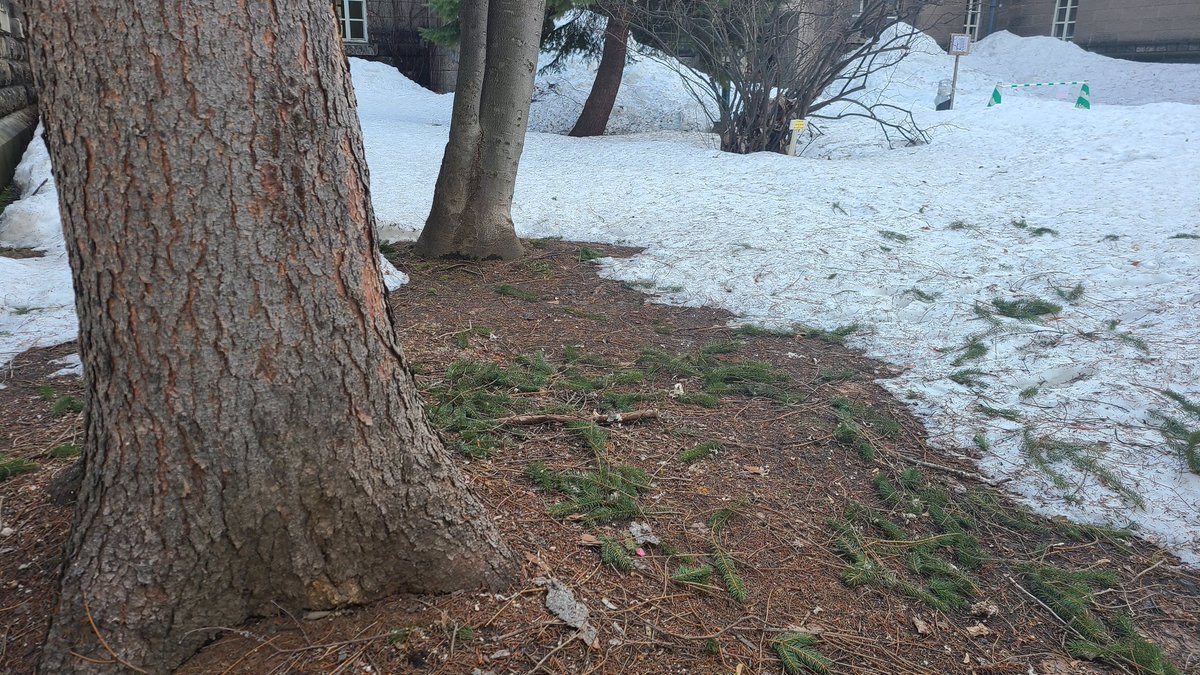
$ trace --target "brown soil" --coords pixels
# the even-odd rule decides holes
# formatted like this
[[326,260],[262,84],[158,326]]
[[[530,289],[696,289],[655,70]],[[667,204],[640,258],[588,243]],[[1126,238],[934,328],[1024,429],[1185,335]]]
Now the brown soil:
[[[911,544],[945,536],[924,512],[908,517],[882,501],[872,480],[880,473],[895,480],[906,469],[920,469],[925,483],[959,499],[991,492],[970,466],[928,449],[921,426],[873,381],[891,375],[888,367],[835,344],[799,337],[745,337],[734,347],[706,357],[718,365],[760,360],[789,375],[787,403],[726,392],[714,409],[680,402],[670,392],[700,393],[701,378],[654,370],[638,360],[647,347],[694,358],[704,346],[735,340],[724,311],[656,306],[645,294],[599,278],[569,242],[544,242],[524,260],[512,263],[429,263],[399,251],[396,262],[413,280],[392,296],[405,350],[435,404],[451,363],[462,359],[506,365],[541,351],[556,370],[547,385],[532,392],[507,392],[520,412],[548,412],[587,420],[597,409],[607,423],[615,392],[643,396],[626,407],[658,412],[657,418],[610,425],[603,448],[588,448],[579,432],[560,424],[508,426],[496,432],[505,442],[486,458],[462,456],[462,466],[511,545],[525,556],[524,575],[503,595],[462,592],[447,596],[404,596],[337,613],[286,614],[223,630],[181,673],[515,673],[782,673],[772,642],[792,630],[817,634],[816,649],[844,673],[1118,672],[1118,666],[1072,660],[1064,646],[1073,636],[1029,594],[1018,564],[1032,561],[1072,569],[1109,569],[1121,576],[1121,586],[1100,596],[1098,610],[1134,616],[1141,633],[1164,649],[1185,673],[1200,668],[1200,642],[1195,638],[1200,580],[1169,555],[1140,543],[1124,547],[1103,536],[1067,538],[1048,520],[1036,532],[982,519],[974,527],[987,561],[970,575],[979,609],[936,610],[901,593],[869,585],[850,587],[841,578],[850,563],[837,552],[830,519],[842,518],[855,501],[878,510],[903,526]],[[69,525],[69,508],[51,505],[47,486],[72,460],[46,460],[46,453],[79,433],[74,416],[54,417],[38,388],[48,383],[60,394],[78,393],[76,381],[48,379],[50,360],[73,350],[67,346],[24,354],[0,380],[0,454],[36,459],[43,468],[0,482],[0,521],[15,532],[0,538],[0,624],[5,632],[0,672],[30,672],[56,595],[56,562]],[[600,463],[641,467],[652,480],[637,502],[662,544],[645,546],[632,571],[623,573],[601,560],[594,537],[624,538],[628,521],[592,525],[546,513],[564,496],[540,489],[524,472],[537,461],[556,471],[595,471]],[[545,608],[544,577],[558,578],[587,606],[599,638],[590,646]],[[715,573],[707,585],[688,587],[669,578],[681,564],[712,564],[714,541],[734,560],[749,597],[736,602]],[[860,429],[877,451],[870,461],[835,437],[838,398],[872,411]],[[868,527],[861,531],[880,563],[912,582],[923,583],[904,568],[908,547]],[[564,386],[569,377],[627,373],[634,368],[647,376],[591,392]],[[722,444],[717,454],[688,464],[679,454],[709,440]],[[735,508],[733,518],[715,534],[705,521],[723,508]],[[588,245],[611,255],[629,255],[632,250]],[[461,438],[446,432],[446,442],[459,448]],[[571,364],[565,344],[580,356]],[[1002,499],[1006,513],[1021,512]]]
[[49,487],[57,476],[68,469],[76,460],[49,458],[52,449],[69,444],[80,445],[81,415],[74,413],[52,414],[55,403],[60,396],[82,397],[82,386],[78,377],[48,378],[63,366],[50,362],[76,351],[74,343],[47,349],[32,350],[18,356],[0,372],[0,439],[0,458],[25,458],[40,465],[37,471],[19,474],[0,482],[0,632],[0,672],[30,672],[41,649],[49,614],[57,600],[57,573],[63,545],[70,525],[71,507],[54,505],[49,498]]

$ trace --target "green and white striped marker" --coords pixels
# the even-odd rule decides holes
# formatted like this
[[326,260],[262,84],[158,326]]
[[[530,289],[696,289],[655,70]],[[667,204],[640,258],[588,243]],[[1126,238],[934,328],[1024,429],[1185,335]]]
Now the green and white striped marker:
[[1090,89],[1088,83],[1083,82],[1076,103],[1076,108],[1090,109]]
[[1033,88],[1059,86],[1070,86],[1079,85],[1080,89],[1075,108],[1090,109],[1090,87],[1086,81],[1063,81],[1059,82],[1021,83],[1010,84],[998,82],[992,93],[988,107],[999,105],[1002,101],[1001,89]]

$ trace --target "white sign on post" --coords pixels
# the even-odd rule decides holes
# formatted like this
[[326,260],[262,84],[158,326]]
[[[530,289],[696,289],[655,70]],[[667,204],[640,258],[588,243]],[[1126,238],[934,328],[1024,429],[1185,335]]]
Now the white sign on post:
[[963,34],[952,34],[950,38],[950,45],[949,54],[956,56],[966,55],[970,53],[971,39],[969,34],[961,33]]
[[956,33],[951,35],[949,53],[955,57],[949,108],[953,110],[955,101],[960,57],[970,53],[971,41],[971,35],[964,33]]
[[790,119],[789,128],[791,132],[787,154],[795,157],[799,134],[807,127],[807,121],[803,119]]

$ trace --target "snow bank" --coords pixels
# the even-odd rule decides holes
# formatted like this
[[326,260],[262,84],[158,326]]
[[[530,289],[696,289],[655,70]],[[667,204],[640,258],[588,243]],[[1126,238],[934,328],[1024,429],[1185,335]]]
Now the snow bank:
[[[930,144],[887,150],[873,125],[839,120],[800,159],[771,154],[740,156],[717,152],[710,134],[665,132],[585,139],[529,133],[513,209],[520,234],[635,244],[646,250],[631,259],[606,261],[603,275],[654,283],[660,302],[726,307],[743,321],[777,326],[799,323],[829,329],[853,323],[864,326],[850,344],[897,366],[903,374],[881,382],[925,420],[934,443],[949,453],[971,453],[978,433],[990,444],[979,465],[1035,509],[1088,522],[1132,523],[1191,563],[1200,563],[1200,478],[1189,472],[1155,427],[1151,411],[1183,415],[1161,392],[1169,389],[1200,401],[1200,268],[1200,240],[1175,237],[1200,233],[1200,107],[1163,82],[1200,77],[1200,66],[1144,66],[1083,54],[1098,93],[1095,109],[1076,110],[1070,97],[1011,95],[1000,107],[986,108],[989,93],[999,79],[1046,79],[1037,71],[1018,78],[1019,65],[1053,57],[1046,78],[1069,77],[1043,40],[993,36],[963,61],[957,111],[932,111],[937,81],[950,76],[953,59],[921,42],[905,62],[878,75],[871,92],[882,101],[911,106],[932,135]],[[362,110],[377,213],[395,236],[414,236],[428,211],[447,130],[404,111],[406,99],[360,90],[360,100],[380,100],[380,108]],[[1024,431],[1088,446],[1086,454],[1144,500],[1144,505],[1066,463],[1055,464],[1066,490],[1032,464],[1024,446]],[[1057,301],[1064,309],[1040,322],[981,318],[974,309],[1021,298]],[[954,364],[972,337],[989,348],[981,360]],[[981,387],[957,384],[949,377],[964,368],[979,368]],[[1113,98],[1114,86],[1132,66],[1147,73]],[[1018,421],[988,418],[979,405],[1016,411]],[[1072,301],[1059,298],[1079,283],[1084,293]]]
[[41,257],[15,259],[0,255],[0,368],[16,355],[30,348],[51,346],[72,340],[78,335],[72,281],[63,241],[56,192],[48,154],[39,128],[18,166],[13,180],[21,198],[8,206],[0,216],[0,246],[32,248],[44,253]]
[[19,199],[5,208],[0,220],[0,238],[11,246],[26,247],[42,249],[61,245],[62,237],[58,208],[56,188],[52,174],[49,154],[41,135],[40,125],[35,137],[26,150],[15,172],[13,182],[19,193]]
[[[404,76],[394,67],[381,63],[353,58],[349,60],[360,119],[365,123],[370,119],[391,120],[401,119],[412,123],[439,126],[449,125],[453,102],[453,94],[438,94],[422,87]],[[392,148],[397,152],[403,148]]]
[[1191,64],[1166,64],[1142,63],[1111,58],[1089,52],[1072,43],[1050,37],[1035,37],[1023,38],[1004,31],[987,37],[976,45],[964,61],[974,69],[994,75],[1001,81],[1013,83],[1028,82],[1088,80],[1091,86],[1094,104],[1133,105],[1162,101],[1200,104],[1200,69]]
[[[711,128],[711,118],[685,85],[681,75],[690,71],[679,63],[640,45],[630,36],[630,54],[605,134],[629,134],[662,130],[705,131]],[[565,59],[560,70],[548,73],[539,72],[550,62],[550,56],[543,54],[540,59],[529,123],[530,131],[565,134],[571,129],[578,117],[589,94],[595,77],[598,60],[588,59],[578,55]]]
[[[865,103],[888,103],[913,112],[916,124],[936,140],[941,133],[952,133],[986,106],[996,83],[1015,83],[1088,80],[1093,108],[1115,105],[1126,106],[1168,102],[1200,104],[1200,70],[1195,65],[1138,63],[1090,53],[1075,44],[1048,37],[1022,38],[1002,30],[973,45],[971,54],[961,57],[956,111],[938,112],[932,108],[939,82],[951,80],[954,60],[930,37],[917,33],[903,59],[865,78],[865,90],[855,97]],[[884,139],[873,122],[863,119],[813,120],[818,136],[809,138],[804,154],[834,159],[890,150],[898,144]],[[1060,109],[1072,107],[1080,90],[1077,86],[1002,91],[1004,102],[997,110],[1044,102]],[[824,115],[853,110],[853,105],[835,104],[819,113]],[[911,28],[901,23],[883,38],[911,33]],[[1140,115],[1132,112],[1126,116],[1126,124],[1141,124]],[[903,117],[894,111],[883,115],[895,121]],[[1025,113],[1026,120],[1039,120],[1039,113]],[[825,95],[833,96],[834,87]]]

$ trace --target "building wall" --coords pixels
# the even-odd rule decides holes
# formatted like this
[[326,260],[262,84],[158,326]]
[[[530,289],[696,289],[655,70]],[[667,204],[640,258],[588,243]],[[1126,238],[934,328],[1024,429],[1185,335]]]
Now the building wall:
[[1200,62],[1200,0],[1142,0],[1138,2],[1127,0],[1081,0],[1074,42],[1085,48],[1112,55],[1151,60],[1184,60]]
[[[1145,60],[1179,60],[1200,62],[1200,0],[1080,0],[1073,42],[1087,49],[1110,55]],[[347,54],[385,61],[395,66],[411,79],[437,92],[453,92],[457,70],[457,49],[436,46],[419,37],[419,28],[439,26],[442,22],[428,7],[425,0],[368,0],[368,43],[345,43]],[[980,0],[979,39],[987,36],[990,17],[993,31],[1006,30],[1021,36],[1051,35],[1057,0],[993,0]],[[917,26],[944,46],[948,46],[950,34],[964,31],[968,0],[941,0],[922,9],[916,21]],[[0,89],[0,109],[3,102],[3,89]]]
[[18,10],[5,2],[0,2],[0,10],[7,16],[0,28],[0,186],[7,185],[11,180],[16,167],[36,128],[38,117],[35,94],[25,41],[22,16]]
[[915,22],[915,26],[929,35],[943,46],[948,46],[950,35],[954,33],[960,33],[964,31],[967,4],[967,0],[945,0],[943,3],[926,7],[921,10]]
[[457,50],[437,46],[420,37],[419,28],[440,26],[442,22],[429,8],[424,0],[367,0],[368,43],[344,43],[348,55],[383,61],[395,66],[410,79],[437,92],[453,91],[457,70]]
[[[1115,56],[1148,60],[1175,60],[1200,61],[1200,0],[1079,0],[1073,42],[1087,49]],[[994,31],[1006,30],[1021,36],[1051,35],[1056,0],[995,0]],[[939,9],[922,12],[922,18],[931,17],[936,13],[957,15],[956,19],[927,31],[943,45],[948,44],[949,33],[962,31],[968,0],[947,0]],[[980,39],[986,35],[993,0],[981,0]]]
[[[995,31],[1006,30],[1020,36],[1046,36],[1051,35],[1056,4],[1054,0],[1009,0],[999,3],[995,15],[994,27]],[[990,0],[984,0],[981,23],[981,37],[985,34],[990,8]],[[1082,5],[1085,0],[1080,0]]]

